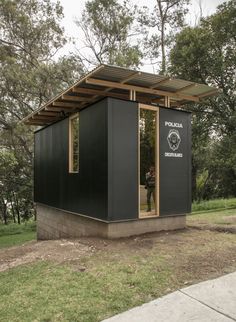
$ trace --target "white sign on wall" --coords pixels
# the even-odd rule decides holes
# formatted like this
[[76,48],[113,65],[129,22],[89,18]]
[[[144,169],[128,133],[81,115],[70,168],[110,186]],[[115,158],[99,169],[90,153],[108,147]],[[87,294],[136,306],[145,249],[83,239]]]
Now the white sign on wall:
[[184,154],[176,152],[179,148],[181,141],[181,137],[179,132],[180,131],[175,128],[183,128],[183,124],[181,123],[166,121],[165,122],[165,126],[170,127],[172,127],[171,128],[168,133],[167,137],[167,141],[170,148],[173,152],[165,152],[165,157],[176,157],[180,158],[184,156],[182,155]]

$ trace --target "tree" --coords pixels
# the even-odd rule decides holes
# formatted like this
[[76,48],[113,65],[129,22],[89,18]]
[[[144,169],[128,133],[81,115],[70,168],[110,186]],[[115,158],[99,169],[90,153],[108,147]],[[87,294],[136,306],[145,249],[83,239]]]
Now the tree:
[[151,166],[155,166],[155,156],[156,134],[156,112],[154,111],[144,109],[140,109],[139,129],[140,141],[140,183],[141,185],[145,185],[146,179],[146,174]]
[[[60,27],[59,23],[63,16],[62,7],[57,3],[53,4],[48,0],[33,0],[29,1],[3,0],[0,7],[0,28],[1,32],[0,45],[1,43],[0,51],[1,85],[0,89],[2,98],[1,103],[1,111],[3,110],[5,117],[10,114],[15,120],[21,119],[25,115],[39,106],[53,95],[69,84],[74,78],[74,72],[81,72],[81,66],[75,62],[75,57],[63,57],[55,61],[54,56],[65,44],[66,40],[63,34],[64,30]],[[11,108],[14,103],[14,109]]]
[[15,157],[14,151],[11,150],[4,147],[0,151],[0,208],[2,215],[2,219],[5,224],[7,224],[8,220],[11,219],[15,222],[21,223],[21,219],[26,219],[34,214],[32,199],[32,193],[31,191],[32,181],[31,177],[26,175],[26,169],[21,167],[23,163],[18,161],[20,160]]
[[84,48],[80,50],[80,56],[82,56],[82,60],[86,66],[95,65],[102,63],[127,67],[136,67],[140,64],[140,60],[142,56],[139,46],[132,41],[132,26],[134,22],[134,11],[128,8],[127,1],[120,5],[117,0],[92,0],[86,2],[84,10],[80,19],[75,22],[84,35]]
[[[32,130],[19,123],[22,118],[37,108],[58,92],[65,88],[75,80],[83,71],[75,56],[71,56],[56,58],[56,54],[64,46],[66,42],[60,22],[63,17],[62,8],[58,2],[52,3],[48,0],[2,0],[0,3],[0,94],[1,98],[0,103],[0,152],[4,154],[6,150],[12,155],[17,163],[18,175],[18,180],[14,180],[14,186],[11,185],[11,175],[7,176],[4,184],[5,188],[11,187],[12,196],[15,198],[14,205],[18,204],[19,215],[24,215],[20,208],[25,206],[25,213],[29,213],[26,208],[32,209],[32,171],[33,141]],[[7,206],[11,204],[10,194],[4,197]],[[9,163],[9,167],[5,172],[9,174],[12,170]]]
[[184,22],[185,16],[188,11],[187,6],[190,1],[188,0],[156,0],[156,4],[151,12],[147,7],[143,7],[143,8],[140,12],[139,20],[141,24],[142,28],[145,28],[146,34],[145,42],[145,47],[149,54],[149,58],[154,59],[159,59],[159,53],[161,50],[161,59],[160,74],[166,74],[167,60],[167,49],[171,47],[174,37],[175,33],[180,29],[184,27]]
[[[235,158],[236,150],[231,148],[235,145],[236,111],[236,81],[235,77],[236,67],[236,38],[235,34],[236,26],[236,1],[232,0],[219,6],[215,14],[205,19],[202,19],[198,27],[192,28],[188,27],[178,34],[176,40],[176,44],[170,53],[171,65],[170,72],[175,76],[215,86],[220,89],[219,95],[205,101],[201,104],[192,105],[188,107],[194,112],[193,125],[193,140],[195,149],[193,162],[199,177],[205,171],[206,175],[203,196],[204,198],[224,196],[236,195],[236,183]],[[200,161],[195,152],[204,148],[206,152],[204,160]],[[198,128],[202,129],[196,133],[194,130]]]

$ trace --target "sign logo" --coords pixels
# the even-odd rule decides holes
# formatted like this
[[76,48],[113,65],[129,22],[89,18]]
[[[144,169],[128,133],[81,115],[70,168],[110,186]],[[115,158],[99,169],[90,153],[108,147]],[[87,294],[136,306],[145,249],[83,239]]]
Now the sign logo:
[[169,146],[172,151],[176,151],[179,147],[181,140],[180,136],[179,131],[175,129],[171,129],[168,134],[167,139]]

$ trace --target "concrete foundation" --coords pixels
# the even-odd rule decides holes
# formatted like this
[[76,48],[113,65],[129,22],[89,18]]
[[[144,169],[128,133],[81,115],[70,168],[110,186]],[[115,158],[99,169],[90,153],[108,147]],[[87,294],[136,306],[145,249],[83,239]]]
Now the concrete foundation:
[[78,214],[65,211],[37,203],[37,236],[38,240],[42,240],[66,238],[72,238],[89,236],[109,238],[115,238],[126,237],[152,232],[167,230],[175,230],[185,228],[186,224],[186,215],[181,215],[143,218],[141,219],[118,222],[107,222],[98,220]]

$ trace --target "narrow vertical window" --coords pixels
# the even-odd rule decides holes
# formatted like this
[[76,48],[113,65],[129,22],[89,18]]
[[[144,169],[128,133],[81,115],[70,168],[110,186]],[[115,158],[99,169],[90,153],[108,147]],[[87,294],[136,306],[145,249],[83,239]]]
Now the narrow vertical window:
[[80,172],[79,171],[79,114],[75,114],[77,115],[73,115],[69,120],[69,172],[74,173]]

